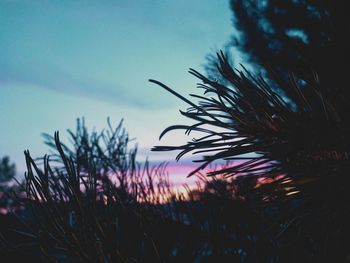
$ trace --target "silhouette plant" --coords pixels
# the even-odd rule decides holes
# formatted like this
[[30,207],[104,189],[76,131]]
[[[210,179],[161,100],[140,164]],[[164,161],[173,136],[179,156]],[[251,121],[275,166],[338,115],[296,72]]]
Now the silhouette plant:
[[[218,68],[224,78],[231,83],[227,86],[211,80],[191,68],[190,73],[200,79],[204,83],[198,85],[199,89],[204,89],[204,93],[212,96],[203,96],[191,94],[192,97],[201,101],[195,103],[185,98],[158,81],[150,80],[164,88],[186,102],[191,106],[186,112],[180,112],[185,116],[196,121],[194,125],[183,126],[177,125],[169,127],[161,134],[160,138],[169,131],[176,129],[185,129],[187,133],[194,131],[203,132],[203,136],[184,145],[178,146],[157,146],[152,149],[158,151],[182,150],[177,159],[189,152],[197,154],[205,154],[201,160],[202,164],[189,175],[191,175],[218,159],[239,161],[231,167],[209,173],[209,175],[224,174],[231,176],[249,174],[272,177],[283,174],[288,171],[294,173],[297,178],[297,174],[309,167],[314,171],[324,172],[324,166],[320,170],[320,165],[326,163],[330,171],[336,166],[339,170],[344,164],[347,168],[348,140],[346,133],[349,128],[346,122],[340,118],[335,106],[325,97],[319,89],[316,74],[314,81],[306,84],[314,92],[307,97],[302,86],[298,85],[298,79],[292,76],[288,87],[283,87],[293,93],[294,100],[290,101],[290,98],[283,98],[270,88],[263,78],[254,76],[244,69],[240,71],[235,70],[230,66],[222,53],[217,56],[219,60]],[[323,105],[321,112],[312,102]],[[331,155],[331,150],[336,150],[337,154]]]
[[[60,141],[57,131],[53,137],[45,134],[46,142],[55,150],[52,161],[47,155],[39,163],[33,160],[28,151],[25,152],[27,167],[25,190],[27,195],[26,205],[30,208],[38,229],[38,241],[42,252],[54,262],[62,260],[72,260],[76,262],[128,262],[132,261],[153,262],[160,262],[160,257],[169,251],[158,252],[155,242],[148,230],[163,221],[160,212],[156,205],[167,201],[173,195],[162,164],[156,167],[150,167],[147,161],[143,166],[136,161],[136,148],[128,149],[129,138],[121,123],[114,130],[109,122],[109,129],[96,133],[89,134],[83,120],[78,120],[76,134],[70,131],[73,147],[69,147]],[[52,162],[57,163],[53,168]]]
[[16,187],[15,182],[16,168],[15,164],[10,162],[10,158],[7,156],[0,158],[0,209],[2,208],[5,210],[0,212],[6,212],[10,209],[13,204],[14,199],[13,198],[12,193],[17,190]]
[[[251,0],[246,1],[238,0],[230,0],[230,5],[233,15],[232,20],[235,32],[224,50],[234,52],[240,51],[245,62],[250,63],[253,69],[265,75],[265,79],[276,92],[293,100],[298,100],[288,86],[290,75],[294,74],[300,81],[299,85],[303,87],[303,93],[307,96],[309,101],[316,104],[312,97],[314,91],[307,85],[303,85],[304,82],[311,83],[315,80],[315,72],[317,72],[318,88],[325,97],[332,103],[340,117],[348,120],[348,102],[350,98],[350,91],[344,83],[347,82],[345,54],[347,54],[348,41],[346,23],[345,1],[341,0],[330,1],[324,0],[315,1],[303,0],[288,0],[284,1],[268,0],[261,1]],[[215,55],[209,53],[206,68],[209,76],[225,82],[225,78],[217,71]],[[322,111],[322,104],[319,104],[317,111]],[[316,105],[312,106],[316,110]]]
[[10,159],[8,156],[4,156],[6,157],[0,158],[0,183],[2,184],[7,183],[14,178],[16,172],[16,168],[14,163],[10,163]]
[[163,165],[151,168],[147,163],[142,165],[136,161],[136,148],[128,149],[129,139],[121,124],[114,130],[109,123],[109,128],[99,133],[89,133],[83,120],[78,120],[76,133],[70,132],[73,147],[61,143],[57,132],[54,136],[44,135],[46,143],[53,149],[52,157],[47,156],[35,161],[26,150],[25,154],[27,166],[25,180],[25,189],[27,196],[25,207],[31,211],[27,218],[18,218],[27,222],[27,231],[20,229],[28,236],[34,237],[34,241],[46,258],[53,262],[216,262],[220,259],[248,262],[245,258],[252,260],[265,257],[263,253],[272,248],[269,239],[264,235],[262,225],[258,224],[261,216],[244,204],[245,195],[235,181],[227,181],[220,177],[206,178],[197,174],[204,182],[193,189],[187,188],[187,196],[176,194],[167,178]]
[[[347,175],[350,169],[349,155],[350,147],[350,124],[347,118],[334,101],[327,96],[320,87],[318,75],[314,72],[314,79],[306,82],[291,74],[290,80],[281,89],[288,90],[289,97],[283,97],[260,76],[255,76],[243,67],[242,71],[232,68],[222,52],[218,54],[218,70],[228,84],[208,78],[191,68],[189,72],[202,81],[197,87],[204,90],[204,95],[190,94],[192,100],[187,99],[157,80],[149,80],[159,85],[185,102],[191,107],[186,111],[181,111],[182,115],[195,121],[194,125],[174,125],[165,129],[160,137],[173,130],[182,129],[188,134],[195,132],[200,135],[183,145],[175,146],[154,146],[153,151],[165,151],[180,150],[177,160],[186,154],[191,153],[202,158],[194,160],[201,164],[189,176],[195,174],[217,160],[232,161],[231,166],[206,173],[210,176],[232,177],[237,180],[243,177],[255,178],[256,186],[251,189],[251,194],[260,197],[272,207],[277,205],[281,212],[278,216],[276,235],[286,237],[292,228],[299,232],[304,231],[306,235],[298,237],[305,241],[304,245],[311,250],[302,255],[311,260],[320,259],[327,254],[326,246],[332,251],[327,255],[343,261],[347,256],[348,247],[334,238],[334,232],[341,232],[344,238],[348,236],[349,228],[347,224],[334,225],[330,218],[336,219],[339,223],[349,216],[344,215],[345,211],[349,211],[349,180]],[[319,229],[320,225],[329,230],[320,235]],[[283,204],[292,205],[287,213]],[[319,226],[311,225],[312,220],[317,220]],[[301,199],[302,204],[293,207],[292,203],[298,203]],[[282,247],[287,243],[275,241]]]
[[[299,73],[298,76],[303,76],[309,70],[308,66],[314,69],[323,76],[325,69],[330,69],[328,63],[333,64],[333,67],[339,67],[333,62],[338,62],[339,57],[335,55],[342,51],[345,46],[345,28],[343,24],[345,20],[344,1],[338,0],[333,1],[321,0],[317,1],[293,0],[280,1],[274,0],[259,1],[253,0],[244,1],[238,0],[231,0],[230,5],[233,15],[233,24],[237,30],[237,34],[233,36],[230,45],[237,47],[245,54],[250,61],[261,65],[267,62],[276,69],[278,68],[280,73],[286,75],[290,72]],[[336,73],[335,69],[331,73]]]

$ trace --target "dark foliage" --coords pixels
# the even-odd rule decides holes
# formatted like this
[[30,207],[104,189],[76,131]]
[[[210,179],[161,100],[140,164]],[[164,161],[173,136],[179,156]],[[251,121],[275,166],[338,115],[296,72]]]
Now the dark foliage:
[[[83,121],[79,120],[76,132],[71,134],[73,148],[61,143],[57,133],[52,137],[45,134],[46,142],[54,150],[52,159],[48,157],[35,161],[26,150],[27,171],[25,181],[25,191],[27,197],[24,201],[24,208],[2,217],[0,227],[0,250],[11,262],[25,258],[28,262],[36,257],[36,262],[218,262],[258,262],[272,260],[279,252],[266,231],[271,225],[271,219],[277,214],[271,210],[266,210],[260,197],[249,194],[256,183],[251,181],[249,177],[238,180],[227,180],[222,176],[209,178],[199,176],[203,183],[193,189],[187,188],[187,197],[176,193],[167,179],[163,167],[153,167],[135,162],[136,149],[128,147],[128,136],[120,123],[115,130],[111,126],[100,133],[89,133]],[[255,199],[255,207],[245,201]]]
[[[290,71],[302,76],[312,68],[324,77],[331,67],[336,67],[332,73],[336,73],[343,66],[338,64],[345,51],[346,44],[345,1],[340,0],[332,1],[323,0],[311,1],[299,0],[295,1],[289,0],[284,1],[270,0],[259,1],[251,0],[246,1],[236,0],[230,0],[231,6],[234,17],[233,21],[234,25],[239,32],[239,36],[234,36],[232,45],[236,46],[242,50],[252,61],[260,64],[265,64],[269,63],[273,68],[278,68],[283,75]],[[330,80],[334,79],[335,74],[331,76]]]
[[[164,130],[160,137],[172,130],[183,129],[188,134],[195,132],[197,136],[185,144],[178,146],[157,146],[152,149],[158,151],[180,150],[177,159],[190,152],[202,158],[196,160],[201,165],[189,175],[191,176],[218,160],[232,161],[230,166],[207,173],[208,176],[218,176],[231,177],[238,181],[241,177],[252,178],[256,185],[250,188],[251,204],[265,215],[265,209],[277,209],[276,224],[270,224],[268,237],[277,247],[274,253],[278,257],[277,262],[297,262],[301,260],[312,262],[328,259],[342,262],[346,261],[350,252],[349,242],[350,226],[345,223],[349,218],[350,211],[349,180],[348,175],[350,168],[349,154],[350,150],[350,123],[343,109],[348,109],[350,102],[344,97],[337,99],[327,93],[335,90],[323,91],[318,75],[314,72],[314,79],[302,80],[295,75],[291,76],[288,82],[274,81],[281,84],[280,90],[288,91],[288,96],[283,97],[260,76],[255,76],[246,70],[240,71],[233,69],[222,52],[218,56],[218,69],[225,82],[209,79],[191,68],[190,73],[202,81],[197,87],[204,90],[204,95],[191,94],[191,101],[158,81],[151,80],[187,103],[191,107],[186,111],[181,111],[182,115],[195,121],[194,125],[175,125]],[[298,253],[291,252],[290,247],[298,249]],[[259,182],[270,181],[257,188]]]
[[[14,205],[13,193],[17,191],[17,186],[15,177],[16,173],[16,167],[14,163],[11,163],[10,159],[8,156],[4,156],[6,157],[0,158],[0,209],[8,210],[9,209]],[[0,213],[2,212],[1,210]]]
[[[200,200],[205,200],[205,191],[197,190],[201,195],[188,194],[194,198],[187,199],[173,190],[164,170],[164,165],[152,167],[147,163],[142,164],[136,161],[136,148],[129,148],[129,138],[121,123],[114,129],[109,123],[108,129],[99,132],[89,133],[83,120],[78,120],[76,133],[69,131],[72,147],[66,145],[61,142],[57,132],[54,136],[44,135],[46,142],[53,150],[52,156],[35,161],[26,150],[25,154],[27,165],[24,189],[27,197],[23,200],[23,209],[4,216],[0,231],[0,250],[3,255],[7,255],[11,261],[27,256],[29,261],[33,256],[44,262],[190,262],[208,257],[207,253],[223,256],[228,244],[232,247],[231,256],[239,259],[238,251],[241,246],[238,241],[232,242],[229,238],[233,230],[239,228],[233,221],[227,226],[217,226],[224,223],[227,217],[222,216],[225,205],[216,200],[213,190],[210,197],[211,209]],[[242,224],[251,212],[237,203],[237,212],[245,211],[239,219]],[[221,236],[226,239],[219,242]],[[246,238],[243,234],[240,238]]]
[[[238,32],[227,45],[226,49],[233,47],[241,51],[245,58],[254,65],[256,70],[264,68],[263,72],[273,72],[274,76],[273,81],[270,77],[267,81],[282,95],[293,98],[293,94],[285,87],[292,73],[299,79],[310,83],[315,79],[314,72],[317,72],[318,85],[323,95],[339,109],[338,113],[343,118],[349,118],[347,104],[350,97],[350,92],[347,86],[347,75],[346,56],[349,43],[347,35],[348,27],[345,5],[346,1],[340,0],[333,1],[323,0],[312,1],[308,0],[288,0],[284,1],[272,0],[257,1],[253,0],[244,1],[240,0],[230,0],[233,17],[233,25]],[[220,80],[219,74],[215,66],[216,62],[213,55],[209,55],[207,70],[212,77]],[[303,91],[312,95],[313,91],[306,86]]]
[[[332,103],[322,92],[319,87],[316,74],[312,82],[300,86],[294,76],[284,89],[289,91],[292,95],[293,100],[281,97],[260,77],[255,77],[247,71],[238,71],[231,68],[223,54],[220,54],[218,68],[222,75],[231,84],[225,86],[204,76],[191,68],[190,73],[201,79],[204,84],[199,84],[199,88],[204,90],[204,96],[191,94],[193,98],[201,100],[195,104],[159,82],[150,80],[160,85],[186,102],[191,106],[183,115],[196,121],[193,126],[172,126],[166,129],[161,135],[175,129],[184,129],[188,133],[195,131],[201,132],[203,136],[180,146],[164,146],[154,147],[155,151],[182,150],[177,159],[190,152],[197,154],[206,154],[199,161],[203,163],[194,173],[204,168],[213,161],[220,159],[237,161],[232,167],[219,170],[208,175],[223,174],[230,176],[252,174],[264,177],[268,176],[272,177],[289,173],[297,180],[300,174],[305,180],[304,175],[307,171],[312,171],[317,178],[323,174],[335,173],[341,176],[349,169],[349,139],[347,135],[350,129],[348,121],[340,117],[337,105]],[[305,94],[304,85],[313,91],[313,94]]]
[[6,184],[7,183],[13,179],[16,173],[16,168],[14,163],[10,163],[10,159],[8,156],[4,156],[6,157],[0,158],[0,188],[2,184]]
[[[47,155],[42,160],[42,168],[33,160],[28,151],[25,152],[28,171],[25,178],[26,204],[35,220],[34,235],[41,251],[51,262],[141,262],[159,262],[165,250],[158,252],[153,239],[148,233],[150,228],[163,221],[159,211],[154,207],[160,200],[159,192],[163,193],[162,199],[170,198],[166,176],[163,171],[163,165],[156,167],[149,167],[148,162],[143,165],[136,162],[136,148],[128,149],[129,137],[120,123],[114,130],[109,123],[109,128],[99,133],[88,133],[84,121],[78,120],[76,133],[69,131],[73,146],[72,149],[60,142],[57,132],[53,137],[45,135],[46,143],[55,150],[52,161]],[[57,163],[52,167],[52,162]]]

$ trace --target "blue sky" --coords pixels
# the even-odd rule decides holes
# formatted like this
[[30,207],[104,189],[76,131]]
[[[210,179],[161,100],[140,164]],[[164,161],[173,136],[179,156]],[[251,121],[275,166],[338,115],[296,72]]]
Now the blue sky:
[[9,155],[17,165],[20,174],[24,172],[23,150],[29,149],[33,156],[40,156],[47,152],[47,148],[42,142],[41,132],[52,133],[58,129],[64,138],[68,128],[74,129],[76,118],[84,116],[89,127],[99,129],[105,127],[107,116],[111,117],[112,122],[117,124],[124,117],[124,125],[131,137],[136,138],[142,157],[148,155],[151,160],[172,160],[176,154],[157,154],[149,153],[148,149],[155,144],[180,143],[190,139],[177,132],[167,137],[164,141],[158,142],[158,136],[163,129],[172,124],[189,123],[179,113],[179,109],[185,109],[186,105],[160,88],[147,82],[149,78],[160,80],[185,95],[194,91],[197,80],[186,72],[190,66],[203,71],[204,57],[212,49],[218,49],[224,46],[233,32],[228,0],[150,0],[82,1],[32,1],[0,0],[0,156]]

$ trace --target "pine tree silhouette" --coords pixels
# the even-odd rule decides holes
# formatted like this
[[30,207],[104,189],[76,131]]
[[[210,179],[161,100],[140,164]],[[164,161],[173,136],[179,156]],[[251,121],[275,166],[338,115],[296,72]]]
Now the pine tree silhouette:
[[[242,70],[234,69],[223,52],[218,53],[216,62],[217,72],[207,77],[190,68],[189,73],[202,80],[198,87],[204,91],[202,95],[192,94],[190,100],[158,81],[151,80],[187,103],[190,108],[180,114],[194,121],[194,125],[174,125],[164,130],[160,137],[173,130],[182,129],[188,134],[195,132],[196,137],[184,145],[174,146],[155,146],[152,150],[159,151],[179,150],[178,159],[189,152],[201,157],[195,161],[201,163],[190,175],[195,174],[217,160],[231,161],[232,165],[206,174],[238,178],[243,176],[255,178],[257,182],[269,182],[251,189],[254,195],[259,196],[271,206],[279,206],[279,212],[273,239],[279,249],[281,262],[297,262],[301,260],[308,262],[327,260],[343,262],[349,259],[349,211],[350,131],[350,100],[348,87],[342,83],[345,78],[343,64],[337,62],[344,51],[344,26],[339,24],[343,17],[335,17],[340,14],[342,1],[238,1],[232,0],[231,5],[242,35],[237,42],[257,67],[263,65],[264,76],[253,74],[242,66]],[[290,247],[298,248],[298,252],[291,253]]]
[[[263,68],[267,71],[273,71],[275,83],[269,83],[281,94],[288,97],[293,96],[293,92],[285,88],[291,74],[293,74],[302,81],[311,82],[315,79],[314,75],[317,71],[318,85],[324,96],[337,105],[339,115],[343,118],[349,118],[347,103],[350,98],[350,92],[346,85],[346,55],[349,44],[347,36],[347,30],[345,1],[341,0],[330,1],[324,0],[313,1],[297,0],[288,0],[284,1],[272,0],[257,1],[253,0],[244,1],[240,0],[231,0],[230,4],[233,15],[233,24],[237,31],[226,46],[227,51],[232,47],[241,51],[245,58],[254,65],[256,70]],[[210,54],[207,68],[208,74],[217,77],[219,75],[215,66],[216,61]],[[314,93],[305,86],[304,93]],[[311,95],[308,100],[312,100]]]
[[13,181],[15,177],[16,173],[16,168],[15,164],[10,162],[10,158],[7,156],[3,156],[5,157],[0,158],[0,208],[8,209],[11,204],[13,201],[11,197],[11,192],[15,190],[15,187],[10,185],[11,181]]

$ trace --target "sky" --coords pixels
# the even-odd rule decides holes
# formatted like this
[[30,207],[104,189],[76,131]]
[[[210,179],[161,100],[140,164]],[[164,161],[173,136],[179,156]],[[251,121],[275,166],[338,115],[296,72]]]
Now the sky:
[[[66,130],[75,128],[76,118],[84,116],[88,127],[92,129],[100,130],[105,127],[107,116],[115,125],[124,118],[124,126],[138,145],[141,160],[147,157],[152,161],[172,161],[177,153],[155,153],[148,151],[152,146],[184,143],[192,138],[186,137],[180,132],[175,132],[159,142],[158,137],[162,130],[173,124],[191,123],[179,114],[179,110],[188,107],[172,95],[154,84],[149,83],[148,79],[157,79],[184,95],[195,92],[197,80],[187,72],[190,67],[204,72],[205,55],[211,51],[221,49],[229,39],[233,32],[228,0],[152,0],[74,1],[43,0],[33,1],[0,0],[0,157],[7,155],[16,163],[20,175],[25,171],[23,150],[29,149],[32,155],[38,157],[48,152],[48,147],[43,144],[42,132],[53,134],[57,130],[63,138],[67,136]],[[184,159],[180,174],[188,173],[182,167],[191,168]]]

